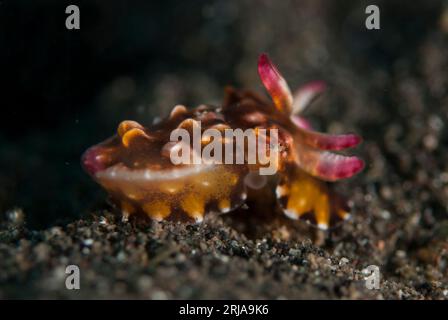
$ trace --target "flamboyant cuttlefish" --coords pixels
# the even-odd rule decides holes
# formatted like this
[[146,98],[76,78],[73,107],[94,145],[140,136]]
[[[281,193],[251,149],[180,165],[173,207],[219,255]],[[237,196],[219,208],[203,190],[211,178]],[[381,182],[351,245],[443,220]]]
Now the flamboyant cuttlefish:
[[[349,218],[348,208],[334,192],[330,190],[326,182],[348,178],[363,170],[364,162],[355,156],[347,156],[330,152],[353,147],[360,143],[360,137],[354,134],[330,135],[313,131],[308,121],[299,115],[316,96],[322,92],[325,86],[323,82],[314,82],[302,87],[293,95],[284,79],[266,55],[262,53],[258,62],[259,75],[273,102],[251,91],[226,88],[223,106],[216,107],[203,105],[189,110],[181,105],[175,106],[167,118],[147,128],[134,121],[124,121],[119,124],[117,134],[103,142],[88,149],[82,157],[82,166],[111,196],[121,209],[125,218],[132,214],[144,214],[156,220],[169,219],[179,219],[200,222],[207,213],[224,213],[235,209],[246,201],[248,189],[255,190],[271,186],[273,178],[278,205],[288,217],[294,219],[302,218],[315,223],[320,229],[327,229],[332,221]],[[248,164],[246,157],[238,163],[187,163],[174,164],[170,156],[180,143],[170,139],[172,131],[181,128],[191,132],[199,127],[201,133],[209,129],[216,129],[222,132],[231,129],[252,129],[258,137],[262,131],[266,142],[272,138],[265,129],[277,129],[277,144],[275,150],[278,154],[275,164],[276,174],[268,177],[259,175],[258,170],[266,164],[257,161]],[[202,137],[200,141],[200,149],[205,147],[220,137]],[[267,154],[274,151],[271,144],[267,143]],[[228,143],[224,134],[219,143]],[[193,149],[193,143],[187,146]]]

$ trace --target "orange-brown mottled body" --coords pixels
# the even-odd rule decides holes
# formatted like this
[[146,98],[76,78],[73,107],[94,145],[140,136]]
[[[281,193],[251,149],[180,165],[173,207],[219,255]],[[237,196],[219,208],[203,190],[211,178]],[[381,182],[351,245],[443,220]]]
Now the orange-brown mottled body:
[[[213,212],[222,213],[232,210],[245,202],[248,188],[257,189],[268,185],[266,177],[257,175],[260,163],[249,165],[246,161],[241,164],[173,164],[170,154],[180,145],[169,138],[175,129],[184,128],[191,134],[198,125],[201,133],[211,128],[220,130],[235,129],[277,129],[279,157],[276,164],[277,174],[269,179],[275,179],[278,203],[288,217],[295,219],[307,217],[325,230],[334,216],[344,220],[348,215],[346,208],[322,180],[333,181],[351,176],[362,169],[362,163],[357,157],[347,157],[328,152],[327,150],[339,150],[356,145],[361,140],[355,135],[330,136],[312,131],[304,119],[297,115],[320,89],[317,85],[311,85],[293,98],[284,80],[266,57],[262,55],[259,62],[259,74],[274,103],[251,91],[226,88],[223,106],[216,107],[203,105],[189,110],[183,106],[175,106],[169,116],[158,124],[145,127],[134,121],[124,121],[119,125],[116,135],[86,151],[82,159],[83,167],[101,186],[107,190],[126,216],[137,213],[143,213],[156,220],[171,219],[202,221],[205,214]],[[202,138],[201,149],[209,144],[211,140]],[[222,143],[228,143],[223,137]],[[189,147],[193,149],[193,141]]]

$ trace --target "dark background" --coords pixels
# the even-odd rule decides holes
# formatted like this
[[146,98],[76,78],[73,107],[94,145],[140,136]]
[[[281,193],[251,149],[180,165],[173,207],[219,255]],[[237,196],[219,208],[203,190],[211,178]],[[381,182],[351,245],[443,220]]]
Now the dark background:
[[[17,206],[23,208],[31,224],[40,228],[64,219],[75,219],[103,201],[104,195],[80,169],[79,157],[87,147],[111,135],[121,120],[134,119],[148,124],[154,116],[165,115],[174,104],[183,103],[192,106],[202,103],[220,103],[223,85],[230,84],[262,90],[256,72],[256,60],[259,52],[269,52],[293,86],[315,79],[323,79],[330,83],[330,100],[336,107],[319,109],[313,114],[328,128],[331,119],[348,123],[349,128],[356,128],[366,138],[378,139],[382,125],[397,116],[408,116],[409,110],[400,107],[389,85],[397,82],[396,76],[413,72],[422,45],[430,37],[446,37],[440,29],[440,15],[444,7],[442,1],[374,1],[381,9],[381,31],[367,31],[364,25],[366,3],[359,1],[289,1],[278,3],[271,1],[74,1],[0,1],[1,108],[0,145],[0,212]],[[68,4],[77,4],[81,12],[81,30],[65,29],[65,9]],[[345,121],[344,112],[351,113],[352,121]],[[436,88],[430,95],[442,95],[441,90]]]

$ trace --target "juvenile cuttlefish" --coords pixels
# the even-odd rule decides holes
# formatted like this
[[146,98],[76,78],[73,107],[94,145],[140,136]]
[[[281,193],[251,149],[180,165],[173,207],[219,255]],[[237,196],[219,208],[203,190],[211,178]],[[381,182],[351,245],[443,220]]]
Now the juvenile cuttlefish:
[[[82,156],[82,165],[92,178],[104,188],[121,210],[125,218],[133,214],[144,214],[155,220],[172,219],[201,222],[207,213],[226,213],[242,205],[247,199],[248,191],[271,187],[276,196],[278,205],[287,217],[294,219],[304,219],[325,230],[335,221],[345,220],[350,216],[348,207],[327,183],[351,177],[363,170],[364,162],[356,156],[348,156],[332,152],[354,147],[362,141],[356,134],[331,135],[314,131],[309,122],[300,114],[325,88],[325,83],[318,81],[307,84],[292,94],[286,82],[266,54],[261,54],[258,63],[258,71],[260,78],[272,101],[252,91],[226,87],[223,104],[217,107],[202,105],[191,110],[181,105],[175,106],[167,118],[148,127],[129,120],[120,123],[116,134],[103,142],[88,149]],[[259,175],[258,170],[264,163],[229,163],[173,164],[170,156],[178,144],[170,139],[172,131],[182,127],[191,133],[199,124],[202,132],[211,128],[223,131],[230,129],[253,129],[256,134],[264,129],[278,129],[278,159],[275,163],[276,174],[267,178]],[[201,139],[201,148],[207,146],[211,139]],[[270,140],[266,134],[265,141]]]

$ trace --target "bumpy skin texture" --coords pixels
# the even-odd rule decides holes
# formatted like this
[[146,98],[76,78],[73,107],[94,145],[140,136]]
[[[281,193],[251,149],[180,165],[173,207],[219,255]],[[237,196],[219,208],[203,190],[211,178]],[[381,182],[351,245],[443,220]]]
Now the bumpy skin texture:
[[[277,173],[273,179],[276,186],[275,193],[280,207],[288,217],[295,219],[303,218],[326,230],[334,220],[346,219],[349,215],[347,208],[337,195],[330,191],[325,181],[335,181],[353,176],[364,168],[364,163],[358,157],[341,155],[331,152],[356,146],[361,140],[356,134],[329,135],[313,131],[309,122],[299,115],[315,97],[324,90],[325,85],[321,82],[313,82],[301,88],[293,95],[286,82],[266,55],[262,54],[259,59],[258,66],[259,75],[273,102],[251,91],[226,88],[223,106],[215,107],[202,105],[194,109],[189,110],[183,106],[175,106],[168,117],[159,123],[147,128],[134,121],[123,121],[119,126],[116,135],[86,151],[82,158],[83,167],[99,184],[109,192],[112,198],[120,207],[125,217],[137,213],[142,213],[156,220],[171,219],[202,221],[205,214],[213,212],[222,213],[230,211],[244,203],[247,197],[247,188],[258,190],[269,187],[265,176],[259,176],[257,172],[261,164],[202,164],[176,165],[171,162],[170,151],[178,145],[170,141],[170,133],[177,128],[183,128],[192,133],[199,124],[202,132],[211,127],[223,131],[227,129],[278,129],[278,140],[279,160],[276,164]],[[210,140],[201,140],[202,149],[209,144]],[[269,143],[270,136],[263,136]]]

